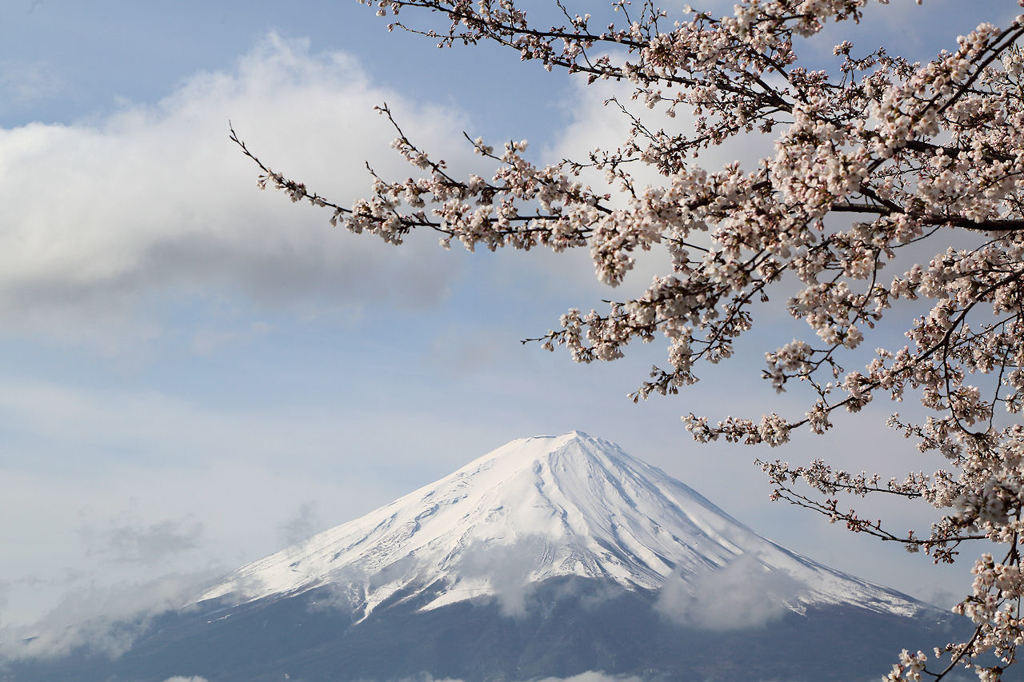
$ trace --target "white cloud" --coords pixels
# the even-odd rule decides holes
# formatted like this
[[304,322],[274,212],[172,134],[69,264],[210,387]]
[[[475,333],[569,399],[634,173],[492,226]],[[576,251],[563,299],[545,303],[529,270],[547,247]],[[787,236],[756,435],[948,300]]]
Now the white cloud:
[[183,676],[175,676],[163,681],[166,682],[207,682],[206,678],[197,676],[191,676],[187,677]]
[[274,36],[239,61],[235,71],[199,73],[154,107],[132,106],[93,124],[53,125],[34,123],[0,131],[0,199],[5,209],[0,235],[0,315],[19,323],[92,318],[126,310],[147,293],[168,291],[211,296],[241,292],[264,303],[391,301],[416,306],[443,296],[453,265],[429,238],[423,248],[394,249],[374,239],[330,231],[327,212],[292,205],[281,193],[260,193],[255,186],[257,170],[227,139],[228,119],[266,161],[344,203],[366,194],[371,182],[362,162],[369,159],[385,174],[409,175],[410,169],[388,146],[395,132],[371,108],[387,101],[410,133],[429,147],[471,157],[457,136],[462,120],[457,111],[414,104],[398,93],[374,86],[355,59],[342,53],[311,54],[305,42],[287,42]]
[[799,584],[788,576],[764,566],[755,556],[742,555],[723,568],[707,571],[684,579],[678,575],[671,576],[660,592],[656,608],[668,618],[680,624],[706,629],[721,631],[761,627],[782,617],[787,611],[787,601],[794,597]]
[[641,682],[641,678],[634,676],[609,675],[602,672],[589,671],[567,678],[558,678],[550,677],[535,681],[537,682]]
[[13,626],[0,628],[0,655],[13,659],[32,657],[46,658],[60,656],[82,647],[110,657],[118,657],[128,650],[139,635],[143,633],[152,617],[161,612],[182,607],[197,590],[212,579],[209,573],[167,575],[144,582],[86,589],[71,593],[43,618],[30,626]]
[[488,546],[484,543],[477,543],[466,548],[463,562],[459,567],[460,575],[469,578],[486,578],[494,592],[501,614],[507,617],[520,617],[526,614],[528,599],[536,587],[530,580],[531,573],[538,567],[539,557],[545,556],[548,542],[543,536],[525,536],[511,545],[498,547]]
[[[550,677],[539,679],[534,679],[529,682],[641,682],[641,678],[635,676],[619,675],[612,675],[601,672],[593,671],[588,671],[583,673],[566,678]],[[428,674],[424,674],[420,676],[399,680],[398,682],[463,682],[463,680],[448,678],[435,678]]]
[[[635,88],[632,84],[601,80],[587,86],[585,77],[577,77],[572,82],[571,113],[570,122],[544,154],[551,161],[566,158],[585,161],[594,149],[613,150],[626,140],[632,127],[631,118],[621,111],[623,107],[652,131],[663,130],[670,134],[694,135],[696,118],[689,107],[679,106],[674,117],[664,114],[665,107],[660,105],[653,110],[632,99]],[[742,133],[723,144],[701,152],[699,158],[687,162],[714,170],[737,160],[746,168],[753,168],[760,158],[774,155],[773,138],[759,133]],[[648,164],[630,164],[626,169],[634,175],[638,188],[664,184],[666,178]],[[603,174],[585,170],[583,176],[597,185],[603,182]],[[639,141],[642,145],[646,141],[641,137]]]

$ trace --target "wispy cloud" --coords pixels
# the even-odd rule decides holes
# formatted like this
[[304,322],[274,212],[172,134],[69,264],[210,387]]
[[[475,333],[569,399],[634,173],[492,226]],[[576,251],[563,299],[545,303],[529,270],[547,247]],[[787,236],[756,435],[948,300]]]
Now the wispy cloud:
[[541,536],[527,536],[508,546],[488,546],[482,543],[477,543],[466,548],[458,573],[465,578],[486,578],[494,592],[501,613],[508,617],[520,617],[526,614],[528,598],[535,588],[535,583],[530,582],[531,573],[538,567],[539,557],[543,557],[548,541]]
[[611,675],[601,672],[590,671],[566,678],[560,678],[550,677],[535,681],[537,682],[642,682],[640,677],[625,675]]
[[[615,675],[594,671],[589,671],[566,678],[552,677],[530,680],[530,682],[642,682],[641,678],[629,675]],[[450,678],[436,678],[427,673],[419,676],[404,678],[396,682],[464,682],[463,680]]]
[[764,566],[755,556],[742,555],[723,568],[704,572],[684,578],[678,574],[671,577],[660,592],[657,607],[661,613],[674,622],[704,629],[721,631],[761,627],[782,617],[787,612],[787,601],[796,596],[799,584],[789,576]]
[[307,539],[326,528],[327,524],[322,517],[320,508],[318,503],[314,501],[308,501],[301,504],[293,517],[280,524],[279,530],[282,541],[285,545],[290,545]]
[[166,519],[148,524],[136,521],[117,523],[111,527],[99,529],[92,526],[83,527],[82,532],[90,546],[90,552],[103,555],[107,561],[156,564],[170,555],[176,555],[200,547],[205,525],[193,516],[185,519]]
[[50,98],[61,91],[64,82],[45,63],[8,60],[0,60],[0,98],[3,102],[2,108],[7,109],[26,105]]
[[167,610],[179,608],[213,577],[208,573],[168,575],[145,582],[79,590],[70,594],[54,609],[38,622],[28,626],[13,626],[0,629],[0,657],[14,659],[59,657],[81,648],[114,658],[123,655],[147,628],[152,617]]

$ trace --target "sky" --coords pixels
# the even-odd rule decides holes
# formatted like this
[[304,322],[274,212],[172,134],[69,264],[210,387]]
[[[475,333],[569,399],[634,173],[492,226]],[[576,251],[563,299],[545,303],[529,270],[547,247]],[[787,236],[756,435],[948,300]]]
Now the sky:
[[[405,177],[410,172],[388,146],[393,134],[372,108],[386,101],[411,137],[428,149],[441,151],[457,170],[479,167],[461,132],[491,140],[527,139],[538,162],[606,144],[623,125],[602,103],[607,94],[493,48],[438,50],[429,41],[394,32],[355,0],[262,1],[3,0],[0,53],[0,458],[0,634],[108,619],[173,605],[207,581],[324,528],[355,518],[517,437],[582,430],[609,440],[687,483],[763,535],[831,566],[946,606],[969,584],[969,564],[934,568],[927,559],[850,534],[802,511],[768,501],[769,486],[752,459],[776,456],[803,463],[825,452],[848,467],[893,475],[935,467],[882,425],[891,406],[875,404],[826,437],[798,437],[784,452],[692,443],[678,419],[693,410],[715,417],[804,410],[799,396],[778,395],[758,379],[766,341],[804,333],[782,317],[765,319],[763,335],[740,346],[740,359],[704,373],[702,382],[682,395],[635,405],[626,398],[664,351],[654,343],[613,364],[582,366],[518,340],[552,329],[566,308],[597,306],[610,292],[595,282],[586,254],[468,253],[438,249],[436,236],[420,235],[399,248],[330,228],[326,213],[256,188],[256,170],[227,139],[229,122],[262,159],[342,203],[367,194],[366,161],[384,176]],[[1016,3],[947,1],[873,8],[852,39],[866,48],[882,43],[923,60],[984,19],[1004,20]],[[709,159],[724,162],[770,149],[770,141],[753,140]],[[848,35],[832,27],[807,53],[820,55]],[[893,508],[907,527],[927,526],[927,512]],[[634,291],[650,278],[652,262],[623,286]]]

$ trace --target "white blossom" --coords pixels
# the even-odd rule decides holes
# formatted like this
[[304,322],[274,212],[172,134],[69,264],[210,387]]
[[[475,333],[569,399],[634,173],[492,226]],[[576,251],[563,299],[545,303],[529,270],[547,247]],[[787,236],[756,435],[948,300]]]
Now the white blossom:
[[[589,14],[564,13],[564,26],[537,25],[517,0],[371,0],[366,3],[404,29],[397,16],[424,10],[451,20],[448,28],[416,29],[444,47],[492,40],[550,69],[630,83],[634,100],[662,116],[636,117],[626,139],[609,141],[589,158],[540,166],[529,160],[525,140],[490,145],[481,138],[467,141],[494,171],[462,178],[404,134],[385,105],[381,110],[399,132],[393,147],[410,162],[416,177],[395,181],[374,177],[370,197],[342,207],[264,165],[235,139],[262,170],[259,183],[332,210],[330,223],[398,245],[412,229],[436,230],[444,247],[588,249],[598,278],[612,287],[621,283],[642,251],[663,250],[670,264],[640,295],[585,313],[573,308],[539,342],[548,349],[563,345],[578,362],[621,359],[631,341],[665,340],[666,359],[630,397],[673,394],[698,381],[701,368],[733,357],[738,339],[754,328],[755,311],[780,302],[808,333],[778,348],[764,348],[764,378],[778,391],[804,392],[807,407],[793,415],[685,416],[683,422],[696,440],[781,446],[801,427],[820,434],[832,428],[834,411],[858,412],[873,399],[918,400],[927,414],[914,422],[894,414],[888,424],[911,440],[936,470],[885,481],[875,474],[844,472],[821,459],[801,467],[780,461],[762,463],[778,498],[809,508],[852,530],[919,550],[936,562],[953,562],[965,542],[999,543],[1002,559],[986,553],[975,565],[973,589],[955,609],[976,623],[975,637],[936,648],[935,656],[903,651],[888,680],[940,679],[959,665],[995,681],[1016,659],[1024,628],[1017,605],[1024,596],[1021,554],[1024,508],[1024,426],[1018,423],[1024,404],[1024,80],[1024,17],[999,27],[984,23],[923,65],[842,41],[832,68],[813,68],[796,54],[797,38],[818,34],[827,22],[858,22],[867,0],[740,0],[731,15],[718,17],[688,9],[672,17],[648,4],[613,3],[619,22],[597,27]],[[936,517],[929,534],[898,531],[839,502],[871,495],[895,495],[933,506]],[[695,160],[701,152],[742,134],[759,133],[774,138],[774,152],[750,167],[703,168]],[[604,173],[619,195],[581,183],[579,173],[588,166]],[[883,323],[905,329],[905,340],[893,346],[875,330]],[[693,113],[693,126],[664,127],[678,109]],[[636,178],[639,167],[655,171],[662,183],[644,188]],[[880,346],[864,366],[843,367],[861,358],[867,341]],[[923,245],[931,245],[931,259],[915,259]]]

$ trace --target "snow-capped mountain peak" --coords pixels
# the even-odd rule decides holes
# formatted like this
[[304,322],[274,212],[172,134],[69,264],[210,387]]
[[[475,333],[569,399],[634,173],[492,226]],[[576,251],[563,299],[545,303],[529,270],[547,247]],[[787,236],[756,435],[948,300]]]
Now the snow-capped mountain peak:
[[577,431],[559,436],[544,436],[514,440],[442,478],[360,518],[328,530],[245,567],[205,593],[199,601],[221,598],[236,603],[304,592],[325,585],[337,586],[366,616],[388,598],[409,599],[429,593],[424,611],[468,599],[491,596],[563,576],[609,580],[628,590],[659,590],[670,580],[691,584],[700,577],[743,562],[747,569],[785,578],[788,584],[787,607],[798,611],[812,605],[851,604],[882,612],[913,616],[922,606],[907,597],[819,565],[757,535],[690,488],[657,469],[629,456],[614,444]]

